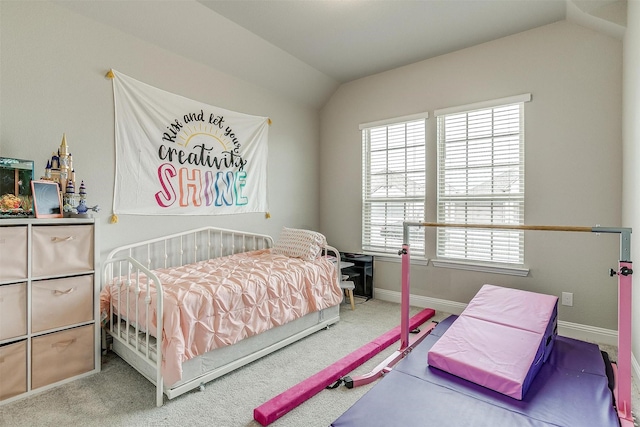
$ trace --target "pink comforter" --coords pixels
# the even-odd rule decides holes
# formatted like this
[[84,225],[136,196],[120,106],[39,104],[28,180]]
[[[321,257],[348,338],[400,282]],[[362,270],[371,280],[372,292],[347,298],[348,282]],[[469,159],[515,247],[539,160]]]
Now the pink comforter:
[[[342,293],[338,283],[334,263],[324,257],[311,262],[272,253],[269,248],[205,261],[170,269],[160,269],[155,271],[163,286],[164,294],[164,318],[162,348],[162,368],[165,385],[172,385],[182,378],[182,362],[211,350],[234,343],[310,313],[336,305],[342,300]],[[119,293],[121,297],[121,313],[126,317],[126,288],[124,284],[115,285],[111,283],[103,287],[100,300],[103,317],[108,317],[109,304],[113,304],[113,313],[117,314]],[[143,292],[138,299],[138,325],[146,324],[142,309],[145,305]],[[155,291],[152,289],[151,316],[152,331],[156,326],[155,303]],[[135,317],[135,298],[130,290],[130,321]]]

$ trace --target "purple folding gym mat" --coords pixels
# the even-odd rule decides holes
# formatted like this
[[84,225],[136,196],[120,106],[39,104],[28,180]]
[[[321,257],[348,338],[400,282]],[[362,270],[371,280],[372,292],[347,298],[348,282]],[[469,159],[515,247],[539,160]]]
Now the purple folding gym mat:
[[547,361],[543,364],[523,400],[518,400],[426,365],[427,353],[456,317],[452,316],[439,323],[431,334],[357,402],[332,424],[333,427],[377,427],[400,426],[404,427],[445,426],[450,427],[465,426],[510,427],[517,426],[548,427],[552,426],[577,427],[593,426],[604,427],[618,427],[619,423],[605,370],[605,363],[597,345],[559,336]]

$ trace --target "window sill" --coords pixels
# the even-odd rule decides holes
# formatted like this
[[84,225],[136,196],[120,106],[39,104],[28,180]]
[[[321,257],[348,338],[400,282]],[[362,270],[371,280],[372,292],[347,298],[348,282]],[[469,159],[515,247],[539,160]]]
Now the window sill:
[[[380,254],[370,253],[375,256],[376,261],[389,262],[402,263],[402,256],[395,256],[388,254]],[[425,266],[429,264],[429,259],[427,258],[415,257],[411,257],[411,265],[421,265]]]
[[529,273],[529,269],[524,267],[519,267],[499,265],[494,265],[475,263],[464,261],[442,260],[434,260],[436,259],[430,261],[434,267],[439,267],[456,269],[489,273],[526,277]]

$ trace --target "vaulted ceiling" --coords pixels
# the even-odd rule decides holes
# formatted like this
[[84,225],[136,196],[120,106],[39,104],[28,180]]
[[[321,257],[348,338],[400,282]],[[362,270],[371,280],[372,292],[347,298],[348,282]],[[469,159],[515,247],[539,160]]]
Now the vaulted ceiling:
[[161,1],[55,0],[58,4],[178,54],[293,98],[313,107],[321,107],[340,84],[565,19],[603,31],[614,37],[622,37],[626,23],[626,0],[251,0],[165,0]]

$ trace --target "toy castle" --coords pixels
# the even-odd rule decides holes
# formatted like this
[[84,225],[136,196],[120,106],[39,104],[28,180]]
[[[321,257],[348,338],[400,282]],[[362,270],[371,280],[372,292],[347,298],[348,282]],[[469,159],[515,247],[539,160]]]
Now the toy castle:
[[63,134],[62,141],[57,153],[54,152],[50,160],[48,160],[43,179],[57,182],[62,195],[64,212],[69,213],[85,214],[90,209],[98,213],[98,207],[88,208],[86,204],[86,188],[83,180],[81,182],[78,195],[76,192],[76,175],[73,166],[73,159],[66,140],[66,134]]
[[75,182],[75,171],[73,168],[73,160],[66,141],[66,134],[63,134],[62,141],[57,153],[54,152],[50,160],[48,160],[43,179],[51,180],[58,183],[61,193],[67,187],[68,181]]

